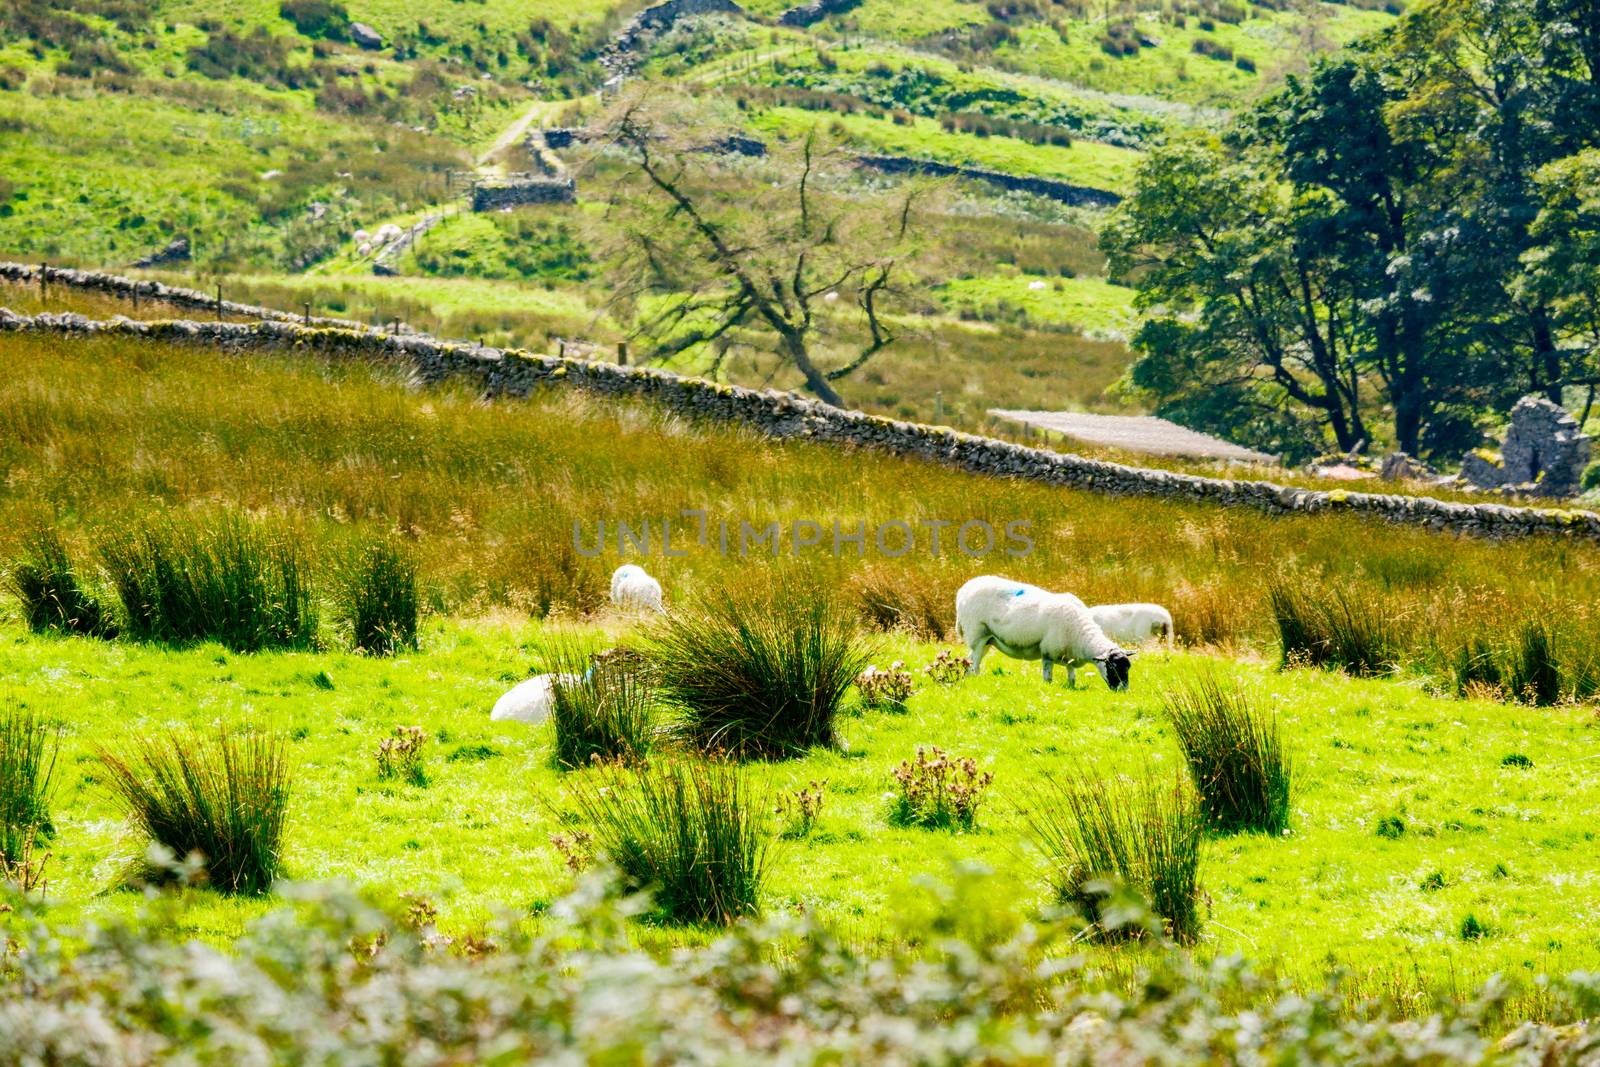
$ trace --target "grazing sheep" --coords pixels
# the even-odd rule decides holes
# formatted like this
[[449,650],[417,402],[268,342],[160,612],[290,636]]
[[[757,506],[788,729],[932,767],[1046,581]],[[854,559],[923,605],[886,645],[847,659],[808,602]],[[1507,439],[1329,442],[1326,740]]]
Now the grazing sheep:
[[1171,614],[1162,606],[1150,603],[1130,603],[1126,604],[1098,605],[1090,608],[1090,614],[1108,637],[1121,643],[1138,644],[1155,637],[1164,638],[1169,651],[1174,647],[1174,626]]
[[611,579],[611,600],[615,606],[624,610],[642,611],[648,609],[658,612],[664,611],[662,589],[659,582],[638,565],[626,564],[615,569]]
[[982,576],[966,582],[956,594],[957,630],[969,648],[969,674],[976,674],[985,651],[990,644],[1009,657],[1026,660],[1043,659],[1043,680],[1051,682],[1053,664],[1060,662],[1068,667],[1069,686],[1075,686],[1075,667],[1093,661],[1111,690],[1127,689],[1133,652],[1122,649],[1103,632],[1080,599],[1069,593],[1052,593],[1038,587],[995,576]]
[[496,702],[491,712],[491,721],[518,721],[535,725],[548,719],[553,709],[555,700],[555,687],[558,680],[564,685],[576,685],[582,680],[575,674],[540,674],[523,681],[502,695]]

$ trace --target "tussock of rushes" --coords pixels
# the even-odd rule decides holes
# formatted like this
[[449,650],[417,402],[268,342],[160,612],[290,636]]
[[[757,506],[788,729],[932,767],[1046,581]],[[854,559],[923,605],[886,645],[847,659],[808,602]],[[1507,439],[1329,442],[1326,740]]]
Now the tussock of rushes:
[[662,701],[680,711],[678,729],[687,741],[704,751],[758,758],[782,758],[836,743],[836,721],[848,690],[867,663],[871,649],[861,640],[853,620],[838,611],[825,590],[800,583],[779,583],[771,589],[713,596],[669,614],[651,633],[650,659],[657,666]]
[[268,892],[279,871],[284,827],[291,790],[286,743],[281,737],[256,734],[239,737],[224,727],[213,737],[175,731],[164,738],[132,741],[117,753],[103,748],[96,755],[107,773],[108,788],[137,830],[148,840],[164,847],[179,859],[198,853],[209,884],[223,893],[253,895]]
[[881,565],[871,565],[851,577],[849,585],[860,615],[870,627],[884,631],[901,630],[935,641],[944,639],[951,620],[950,608],[956,586],[938,576],[889,568]]
[[315,641],[316,615],[300,546],[287,530],[273,530],[234,514],[225,513],[209,517],[184,515],[150,521],[129,530],[110,533],[102,543],[101,555],[125,612],[128,635],[140,640],[178,643],[214,639],[234,651],[248,652],[271,648],[310,648]]
[[1292,768],[1275,717],[1255,706],[1249,693],[1236,683],[1207,672],[1161,693],[1162,709],[1175,734],[1212,827],[1224,833],[1247,831],[1277,834],[1289,827]]
[[588,788],[576,792],[573,803],[591,827],[597,849],[613,863],[632,888],[650,891],[658,908],[671,922],[724,925],[756,913],[766,871],[770,837],[764,818],[766,803],[752,794],[736,765],[690,760],[675,760],[644,766],[633,772],[616,766],[601,769]]
[[569,769],[584,768],[596,762],[639,763],[648,755],[656,737],[657,699],[655,673],[647,662],[627,649],[614,649],[593,655],[575,638],[558,639],[549,667],[557,676],[550,719],[554,740],[554,758],[557,766]]
[[1600,690],[1600,661],[1592,648],[1570,633],[1561,631],[1544,618],[1533,617],[1497,641],[1481,633],[1473,634],[1457,649],[1449,665],[1457,695],[1512,700],[1534,706],[1551,706],[1567,700],[1587,700]]
[[7,585],[21,605],[25,622],[34,632],[53,631],[90,636],[115,636],[115,625],[97,597],[87,589],[81,577],[72,564],[58,532],[50,527],[38,527],[23,538],[21,557],[10,568]]
[[1106,906],[1120,887],[1139,894],[1162,923],[1165,934],[1180,945],[1196,942],[1201,928],[1199,870],[1206,818],[1198,796],[1185,778],[1099,781],[1080,771],[1035,788],[1023,817],[1050,864],[1047,883],[1058,901],[1075,909],[1105,937],[1139,936],[1139,930],[1112,928],[1116,925]]
[[0,856],[9,864],[25,864],[36,836],[51,836],[54,830],[49,810],[49,797],[59,742],[59,729],[47,724],[32,712],[15,704],[0,705]]
[[1356,676],[1375,676],[1391,673],[1401,664],[1406,636],[1391,606],[1380,595],[1340,582],[1294,582],[1278,580],[1269,589],[1269,601],[1278,632],[1284,665],[1301,665],[1339,669]]
[[386,656],[417,648],[417,635],[420,607],[417,564],[410,552],[392,539],[384,538],[361,545],[346,559],[339,575],[339,608],[342,622],[348,630],[353,648],[371,655]]

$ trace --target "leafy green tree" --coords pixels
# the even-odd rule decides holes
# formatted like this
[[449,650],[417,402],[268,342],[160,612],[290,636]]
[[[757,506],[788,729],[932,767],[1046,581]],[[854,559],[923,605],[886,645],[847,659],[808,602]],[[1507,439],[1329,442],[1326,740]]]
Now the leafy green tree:
[[1545,166],[1535,178],[1542,209],[1530,229],[1534,245],[1523,257],[1525,271],[1515,285],[1522,299],[1549,307],[1556,331],[1566,344],[1567,384],[1587,386],[1584,421],[1592,408],[1600,378],[1600,148],[1586,150]]
[[1296,220],[1305,208],[1286,185],[1267,172],[1260,157],[1211,135],[1180,139],[1154,152],[1140,171],[1135,191],[1113,214],[1101,236],[1114,275],[1138,278],[1137,304],[1147,315],[1132,342],[1140,355],[1129,372],[1128,385],[1154,402],[1157,413],[1297,457],[1313,450],[1324,429],[1346,450],[1366,438],[1361,409],[1361,380],[1347,342],[1347,323],[1329,313],[1324,284],[1332,276],[1314,244],[1300,239]]

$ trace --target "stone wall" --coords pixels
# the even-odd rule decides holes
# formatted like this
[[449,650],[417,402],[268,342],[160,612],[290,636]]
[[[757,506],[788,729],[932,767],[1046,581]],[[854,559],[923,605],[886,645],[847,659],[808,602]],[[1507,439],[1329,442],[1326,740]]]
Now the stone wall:
[[1073,206],[1114,206],[1122,200],[1119,195],[1108,191],[1053,179],[1017,175],[980,168],[947,164],[935,161],[899,156],[865,154],[857,157],[858,165],[890,174],[921,174],[939,177],[957,177],[982,181],[1010,191],[1020,191],[1052,199]]
[[471,206],[474,213],[527,204],[571,203],[576,201],[576,184],[571,178],[552,178],[530,177],[519,180],[477,184],[472,188]]
[[803,27],[809,26],[831,15],[846,12],[858,6],[862,0],[812,0],[783,12],[778,21],[782,26]]
[[[0,280],[32,284],[39,282],[42,270],[46,287],[59,285],[131,299],[136,291],[140,298],[154,300],[179,308],[215,314],[219,311],[215,295],[149,280],[139,280],[103,272],[52,267],[12,262],[0,262]],[[303,316],[279,310],[223,300],[220,310],[222,315],[230,317],[249,317],[273,321],[306,323]],[[309,323],[314,326],[362,331],[371,329],[368,325],[357,321],[332,317],[310,316]]]
[[874,449],[986,475],[1017,478],[1102,493],[1249,506],[1272,513],[1347,512],[1397,523],[1496,538],[1550,533],[1600,542],[1600,515],[1591,512],[1517,508],[1494,504],[1458,504],[1420,497],[1300,489],[1263,481],[1222,479],[1120,465],[837,408],[790,393],[730,386],[681,376],[651,368],[634,368],[439,341],[415,333],[392,336],[365,329],[303,327],[283,315],[252,323],[188,321],[139,322],[121,318],[101,322],[70,314],[18,315],[0,307],[0,330],[74,336],[96,334],[144,338],[238,350],[275,346],[337,358],[365,358],[402,364],[419,381],[466,380],[489,396],[521,396],[551,386],[578,387],[603,396],[641,397],[689,418],[743,425],[775,439],[800,439]]

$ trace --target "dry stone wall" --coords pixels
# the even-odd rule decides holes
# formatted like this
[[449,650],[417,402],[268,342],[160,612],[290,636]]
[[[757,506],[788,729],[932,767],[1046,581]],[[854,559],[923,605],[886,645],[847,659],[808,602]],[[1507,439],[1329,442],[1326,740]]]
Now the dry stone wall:
[[417,334],[388,335],[362,328],[306,327],[285,316],[262,315],[263,322],[242,323],[191,321],[143,322],[120,318],[102,322],[73,314],[18,315],[0,307],[0,336],[7,332],[135,337],[237,350],[276,347],[340,358],[363,358],[400,363],[422,382],[466,380],[490,396],[522,396],[547,387],[578,387],[599,395],[642,398],[690,418],[743,425],[775,439],[799,439],[873,449],[986,475],[1017,478],[1095,492],[1247,506],[1275,513],[1348,512],[1391,522],[1495,538],[1550,534],[1600,541],[1600,515],[1591,512],[1518,508],[1493,504],[1458,504],[1421,497],[1300,489],[1263,481],[1222,479],[1120,465],[837,408],[790,393],[756,390],[694,379],[651,368],[635,368],[440,341]]

